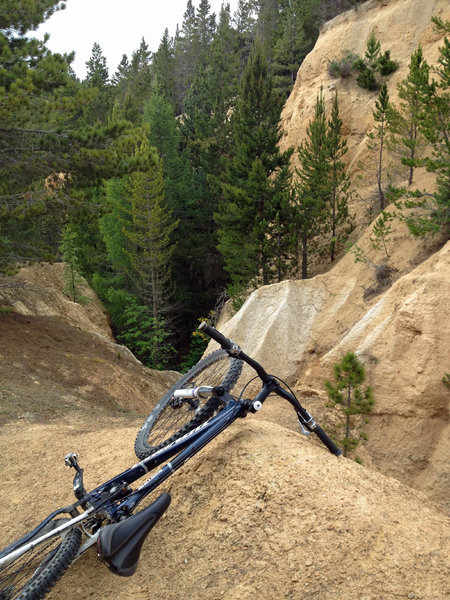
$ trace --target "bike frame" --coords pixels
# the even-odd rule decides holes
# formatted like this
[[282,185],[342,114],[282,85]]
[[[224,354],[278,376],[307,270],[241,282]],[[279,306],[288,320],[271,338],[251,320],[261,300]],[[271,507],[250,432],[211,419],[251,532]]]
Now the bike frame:
[[[91,518],[101,511],[112,521],[118,521],[123,514],[129,516],[139,503],[173,474],[184,464],[237,419],[246,416],[248,412],[256,412],[273,390],[279,395],[286,398],[296,407],[298,401],[284,390],[277,382],[271,381],[263,384],[262,388],[253,401],[237,400],[227,393],[220,397],[227,404],[218,414],[166,447],[158,451],[86,494],[79,502],[53,512],[32,531],[0,555],[0,566],[11,561],[50,538],[59,534]],[[35,537],[50,521],[60,514],[72,513],[80,505],[87,507],[85,511],[49,532],[39,537]],[[164,466],[122,501],[116,497],[118,491],[126,491],[128,486],[169,460]],[[86,532],[90,537],[80,548],[78,556],[95,543],[99,532],[91,536]],[[78,485],[76,473],[74,481],[74,490]]]

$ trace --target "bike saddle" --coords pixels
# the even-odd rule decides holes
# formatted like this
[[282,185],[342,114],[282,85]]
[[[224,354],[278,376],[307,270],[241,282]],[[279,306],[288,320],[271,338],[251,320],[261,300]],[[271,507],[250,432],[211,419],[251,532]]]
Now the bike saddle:
[[103,560],[111,571],[120,576],[130,576],[135,573],[140,555],[141,549],[147,535],[168,507],[171,500],[169,493],[162,493],[151,505],[134,515],[121,522],[108,525],[101,531],[97,543],[98,554]]

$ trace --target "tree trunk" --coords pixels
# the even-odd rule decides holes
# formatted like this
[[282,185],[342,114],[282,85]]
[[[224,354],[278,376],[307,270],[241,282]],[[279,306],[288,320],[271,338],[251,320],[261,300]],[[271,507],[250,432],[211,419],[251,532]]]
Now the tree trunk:
[[307,271],[308,255],[307,240],[306,238],[302,238],[302,279],[306,279],[307,277]]
[[384,119],[381,124],[380,143],[379,163],[378,167],[377,178],[378,189],[380,204],[380,208],[382,212],[385,207],[385,198],[384,193],[381,186],[382,180],[382,162],[383,154],[384,132]]
[[[350,416],[349,411],[351,404],[351,386],[349,383],[347,393],[347,408],[346,421],[345,436],[346,440],[349,440],[350,436]],[[347,457],[348,450],[346,444],[344,447],[344,456]]]

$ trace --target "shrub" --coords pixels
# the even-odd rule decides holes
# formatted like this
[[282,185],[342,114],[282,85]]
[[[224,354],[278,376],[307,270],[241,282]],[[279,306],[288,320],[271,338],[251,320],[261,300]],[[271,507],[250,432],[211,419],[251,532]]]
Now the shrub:
[[377,68],[381,75],[385,76],[389,75],[398,69],[399,65],[398,61],[395,61],[390,58],[390,52],[388,49],[383,55],[378,58],[377,64]]
[[361,60],[357,55],[353,53],[349,50],[343,50],[341,59],[329,61],[328,66],[328,74],[333,77],[338,78],[338,77],[343,78],[349,77],[351,73],[354,68],[354,63],[359,60]]

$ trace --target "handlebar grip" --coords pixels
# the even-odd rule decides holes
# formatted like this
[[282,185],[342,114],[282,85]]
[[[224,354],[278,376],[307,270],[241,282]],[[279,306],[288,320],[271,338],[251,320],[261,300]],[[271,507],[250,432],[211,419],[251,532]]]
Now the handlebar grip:
[[343,454],[342,450],[338,448],[321,427],[316,423],[313,431],[319,438],[322,442],[329,450],[332,453],[337,456],[341,456]]
[[222,334],[204,321],[199,325],[198,329],[205,333],[214,340],[219,343],[222,348],[227,351],[232,351],[239,350],[238,346],[231,340],[227,338]]

